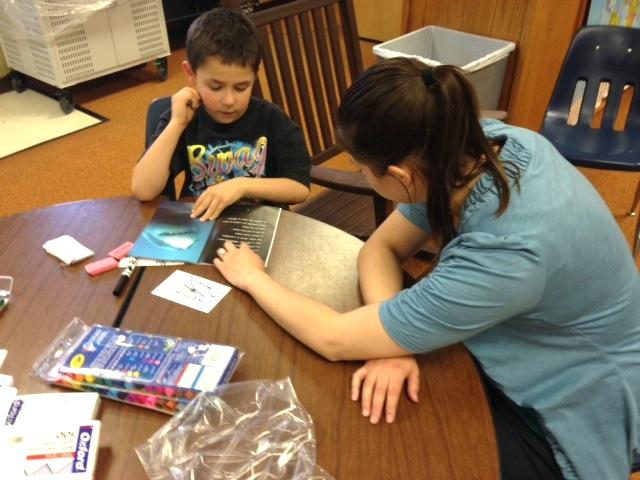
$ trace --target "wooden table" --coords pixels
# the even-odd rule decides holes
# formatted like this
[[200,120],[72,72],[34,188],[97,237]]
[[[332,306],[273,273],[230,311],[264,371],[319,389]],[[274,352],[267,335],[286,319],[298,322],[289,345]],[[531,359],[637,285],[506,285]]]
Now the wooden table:
[[[96,252],[96,260],[127,239],[134,241],[155,210],[155,203],[143,204],[129,197],[65,204],[0,219],[0,275],[14,275],[14,299],[0,317],[0,347],[10,350],[2,372],[14,375],[20,394],[59,390],[30,377],[31,365],[46,346],[73,317],[78,316],[88,323],[111,324],[121,312],[122,328],[200,339],[234,345],[245,353],[231,381],[290,378],[300,400],[314,419],[317,441],[317,463],[338,479],[413,479],[498,478],[497,454],[490,415],[473,361],[460,345],[422,356],[420,403],[415,405],[403,398],[395,424],[372,425],[360,415],[360,405],[349,399],[351,373],[361,364],[354,362],[330,363],[283,331],[248,295],[234,288],[208,315],[151,295],[150,291],[163,281],[175,267],[146,268],[130,304],[122,313],[124,298],[110,294],[120,274],[116,270],[94,278],[88,276],[81,265],[63,267],[41,248],[46,240],[68,233]],[[354,237],[315,220],[285,211],[282,215],[269,266],[270,273],[284,283],[344,311],[358,306],[361,301],[357,284],[356,258],[361,242]],[[169,417],[163,414],[104,399],[99,416],[103,423],[97,479],[143,479],[147,477],[132,448],[150,437]],[[185,265],[178,268],[222,283],[226,283],[214,267]]]

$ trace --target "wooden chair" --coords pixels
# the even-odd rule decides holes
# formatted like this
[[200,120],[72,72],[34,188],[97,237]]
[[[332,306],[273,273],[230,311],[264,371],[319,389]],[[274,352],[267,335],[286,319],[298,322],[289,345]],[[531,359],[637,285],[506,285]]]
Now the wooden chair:
[[[334,128],[334,117],[341,99],[346,89],[362,71],[362,62],[352,0],[305,0],[283,1],[274,0],[264,4],[264,8],[249,12],[248,16],[258,28],[264,51],[263,68],[255,85],[254,95],[267,99],[278,105],[302,127],[312,158],[312,180],[314,184],[349,193],[370,196],[373,200],[373,208],[376,227],[382,222],[392,207],[391,203],[376,194],[359,172],[334,169],[321,164],[341,153],[336,143]],[[222,6],[242,12],[245,3],[240,0],[222,0]]]
[[[258,77],[254,93],[277,104],[302,127],[312,156],[312,180],[315,184],[348,193],[337,200],[331,200],[332,207],[346,209],[362,208],[351,203],[352,194],[369,196],[373,199],[374,227],[379,225],[393,208],[393,204],[376,193],[359,172],[347,171],[330,168],[323,163],[339,154],[341,149],[336,145],[333,127],[337,108],[346,89],[362,71],[362,61],[352,0],[273,0],[259,4],[242,0],[222,0],[221,4],[226,8],[246,13],[259,30],[264,50],[263,71]],[[483,116],[505,119],[506,111],[484,111]],[[346,229],[358,235],[362,233],[358,226]],[[312,212],[303,205],[301,211],[314,216]],[[326,216],[324,222],[333,223]],[[336,219],[345,216],[337,213]]]

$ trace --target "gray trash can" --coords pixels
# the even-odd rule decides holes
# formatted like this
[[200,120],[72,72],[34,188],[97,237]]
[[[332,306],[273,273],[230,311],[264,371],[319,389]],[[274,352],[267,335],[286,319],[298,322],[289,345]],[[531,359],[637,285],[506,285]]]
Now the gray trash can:
[[467,74],[469,79],[476,89],[481,109],[493,110],[497,109],[508,59],[511,52],[515,50],[515,43],[467,33],[436,26],[427,26],[373,47],[374,54],[380,58],[407,57],[417,59],[428,65],[433,66],[444,64],[454,65],[463,69]]

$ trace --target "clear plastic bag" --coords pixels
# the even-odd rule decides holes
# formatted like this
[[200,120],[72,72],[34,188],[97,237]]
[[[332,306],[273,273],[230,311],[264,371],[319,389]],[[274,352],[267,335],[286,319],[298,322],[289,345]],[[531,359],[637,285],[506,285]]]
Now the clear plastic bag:
[[[9,21],[12,35],[21,40],[27,39],[41,41],[53,42],[56,36],[67,30],[85,22],[97,12],[128,0],[4,0],[0,0],[0,16]],[[43,26],[39,25],[43,20]]]
[[278,381],[253,381],[233,383],[220,387],[213,391],[201,393],[159,430],[144,444],[137,447],[136,451],[147,473],[151,480],[243,480],[256,479],[333,480],[332,476],[315,464],[316,453],[314,429],[311,417],[298,400],[289,378]]

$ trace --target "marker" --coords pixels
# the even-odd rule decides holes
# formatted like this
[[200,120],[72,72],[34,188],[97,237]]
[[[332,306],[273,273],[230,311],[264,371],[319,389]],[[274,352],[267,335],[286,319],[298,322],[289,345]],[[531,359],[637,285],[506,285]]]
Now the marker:
[[122,291],[126,285],[128,281],[132,275],[137,265],[137,258],[132,257],[128,265],[123,272],[120,277],[116,286],[113,291],[113,296],[119,296]]
[[[11,297],[11,293],[13,284],[13,277],[9,276],[0,276],[0,311],[2,311],[9,303]],[[2,362],[0,360],[0,365]]]

